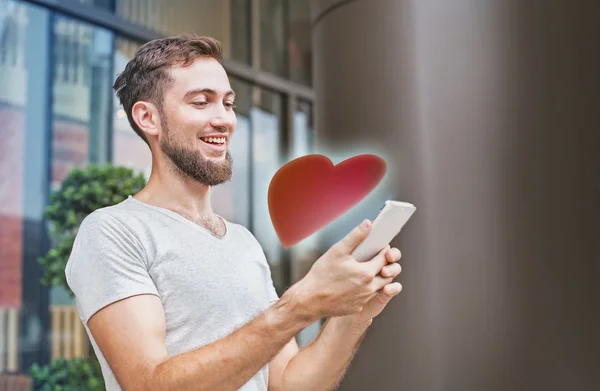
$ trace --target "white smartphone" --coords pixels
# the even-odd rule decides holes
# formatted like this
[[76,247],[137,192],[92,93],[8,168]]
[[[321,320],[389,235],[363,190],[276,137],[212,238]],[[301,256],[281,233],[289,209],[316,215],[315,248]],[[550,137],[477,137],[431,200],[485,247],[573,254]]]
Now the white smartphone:
[[358,261],[363,262],[368,261],[376,255],[398,235],[400,231],[415,211],[416,207],[410,203],[388,200],[380,211],[378,215],[373,222],[370,233],[364,241],[357,246],[351,255]]

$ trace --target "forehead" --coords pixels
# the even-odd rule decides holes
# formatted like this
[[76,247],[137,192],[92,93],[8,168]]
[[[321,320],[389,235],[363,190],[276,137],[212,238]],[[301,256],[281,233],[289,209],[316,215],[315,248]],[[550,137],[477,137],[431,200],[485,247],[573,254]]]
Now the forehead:
[[211,89],[221,93],[231,90],[230,83],[226,72],[222,65],[214,58],[202,57],[198,57],[193,63],[188,66],[176,66],[168,69],[173,82],[167,93],[175,95],[182,98],[188,90],[197,89]]

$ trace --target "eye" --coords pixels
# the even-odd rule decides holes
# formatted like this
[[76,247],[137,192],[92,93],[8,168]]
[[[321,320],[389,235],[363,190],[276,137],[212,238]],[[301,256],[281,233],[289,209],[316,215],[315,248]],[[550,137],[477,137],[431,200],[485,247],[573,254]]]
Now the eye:
[[204,106],[205,108],[208,104],[208,102],[204,101],[200,102],[193,102],[192,105],[203,108]]
[[227,102],[223,105],[226,105],[224,106],[230,109],[235,109],[236,107],[236,103],[234,102]]

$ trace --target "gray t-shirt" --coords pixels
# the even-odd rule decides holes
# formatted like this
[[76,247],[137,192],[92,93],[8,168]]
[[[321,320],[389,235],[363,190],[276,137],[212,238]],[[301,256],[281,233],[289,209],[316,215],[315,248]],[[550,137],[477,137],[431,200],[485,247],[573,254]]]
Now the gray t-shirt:
[[[253,235],[243,226],[225,221],[227,230],[224,237],[218,238],[202,227],[169,210],[141,202],[131,197],[118,204],[97,210],[85,218],[80,227],[66,269],[67,282],[75,295],[78,312],[101,365],[107,391],[121,390],[111,370],[89,331],[87,323],[91,316],[104,307],[114,302],[137,294],[153,294],[161,299],[166,318],[166,347],[171,357],[206,345],[225,337],[251,320],[278,299],[263,250]],[[239,390],[247,391],[268,391],[268,365],[266,365]]]

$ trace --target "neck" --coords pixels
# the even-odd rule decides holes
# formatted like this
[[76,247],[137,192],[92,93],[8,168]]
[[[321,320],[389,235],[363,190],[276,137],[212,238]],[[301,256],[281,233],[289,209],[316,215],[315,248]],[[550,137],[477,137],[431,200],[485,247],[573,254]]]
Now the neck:
[[213,217],[214,213],[212,210],[210,200],[210,186],[202,184],[186,176],[175,167],[168,167],[158,164],[153,158],[152,171],[149,180],[145,187],[133,197],[138,200],[156,206],[172,210],[176,212],[184,215],[188,218],[194,220]]

